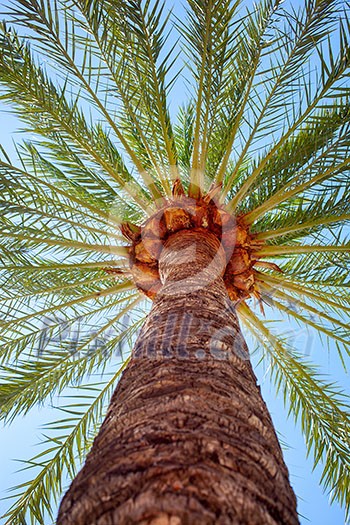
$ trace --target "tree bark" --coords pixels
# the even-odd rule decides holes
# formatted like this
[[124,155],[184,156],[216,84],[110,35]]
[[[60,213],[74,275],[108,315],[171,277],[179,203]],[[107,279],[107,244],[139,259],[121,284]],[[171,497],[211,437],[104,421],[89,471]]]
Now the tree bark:
[[222,277],[226,266],[225,254],[216,236],[203,230],[179,231],[168,239],[159,259],[160,274],[163,285],[154,302],[153,307],[136,343],[130,363],[124,372],[111,401],[108,412],[83,468],[73,482],[61,504],[57,525],[214,525],[294,525],[298,523],[295,496],[289,484],[288,473],[269,413],[260,394],[235,312],[230,303]]

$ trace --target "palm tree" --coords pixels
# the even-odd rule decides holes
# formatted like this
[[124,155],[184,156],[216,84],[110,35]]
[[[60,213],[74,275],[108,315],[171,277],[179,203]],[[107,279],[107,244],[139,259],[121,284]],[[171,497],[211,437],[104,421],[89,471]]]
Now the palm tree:
[[[350,54],[346,1],[307,0],[305,6],[285,8],[282,0],[263,0],[252,8],[239,0],[187,0],[185,12],[176,18],[169,11],[170,3],[157,0],[13,0],[1,26],[0,80],[2,100],[12,105],[32,137],[18,145],[16,162],[1,149],[1,307],[7,318],[1,323],[1,416],[7,422],[74,385],[81,398],[64,408],[64,418],[52,425],[46,449],[28,463],[36,469],[33,479],[16,489],[16,501],[6,514],[7,524],[43,523],[61,494],[65,473],[75,479],[61,504],[57,524],[126,523],[159,524],[298,523],[295,500],[274,428],[258,388],[241,329],[243,325],[262,347],[276,390],[282,392],[289,411],[300,421],[308,449],[313,451],[315,464],[323,463],[322,483],[349,510],[349,414],[345,395],[337,385],[326,379],[282,335],[271,330],[267,314],[274,310],[316,331],[345,359],[350,349],[346,316],[350,309],[347,267],[349,248],[344,231],[350,217],[349,166],[350,135],[349,76]],[[175,118],[171,104],[172,88],[182,82],[188,92]],[[84,466],[76,477],[76,469],[91,448]],[[108,412],[92,445],[109,401]],[[97,372],[103,375],[98,383],[91,382]]]

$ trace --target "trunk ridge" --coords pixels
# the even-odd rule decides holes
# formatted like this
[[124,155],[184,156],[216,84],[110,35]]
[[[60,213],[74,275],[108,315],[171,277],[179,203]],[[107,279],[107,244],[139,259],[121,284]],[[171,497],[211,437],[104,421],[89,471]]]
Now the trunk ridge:
[[285,525],[297,525],[296,500],[289,483],[288,474],[270,416],[260,393],[235,311],[229,299],[223,277],[226,266],[225,252],[214,234],[199,228],[175,233],[166,240],[159,261],[159,273],[162,286],[155,298],[152,309],[135,345],[132,358],[121,379],[111,401],[107,415],[84,466],[72,484],[60,507],[57,525]]

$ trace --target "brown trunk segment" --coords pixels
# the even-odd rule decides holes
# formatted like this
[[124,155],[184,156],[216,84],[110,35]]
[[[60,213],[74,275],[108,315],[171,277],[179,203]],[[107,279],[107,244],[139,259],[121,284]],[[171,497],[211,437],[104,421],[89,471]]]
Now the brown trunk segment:
[[234,309],[230,305],[222,276],[226,267],[225,255],[217,238],[208,232],[199,229],[178,232],[167,239],[159,261],[159,271],[163,285],[137,341],[132,358],[120,381],[111,401],[107,415],[84,466],[73,482],[60,507],[57,525],[239,525],[297,524],[296,501],[288,479],[288,474],[270,416],[260,394]]

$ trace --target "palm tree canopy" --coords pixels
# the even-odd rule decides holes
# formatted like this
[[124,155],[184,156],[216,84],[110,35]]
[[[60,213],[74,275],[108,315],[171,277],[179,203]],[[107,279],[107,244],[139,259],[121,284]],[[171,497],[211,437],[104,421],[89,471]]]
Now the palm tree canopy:
[[[350,247],[345,232],[350,218],[350,86],[350,22],[345,1],[306,0],[304,7],[286,7],[282,0],[263,0],[253,6],[242,0],[187,0],[182,19],[172,14],[170,1],[150,0],[12,0],[0,28],[0,100],[10,105],[25,125],[27,139],[19,144],[13,161],[2,147],[0,162],[1,209],[1,308],[7,317],[1,322],[0,349],[0,403],[2,420],[10,421],[72,385],[81,385],[81,399],[65,409],[65,418],[52,424],[45,451],[29,461],[36,468],[34,478],[15,489],[16,499],[5,518],[13,525],[23,523],[28,512],[32,523],[44,523],[44,516],[61,493],[65,472],[73,478],[76,466],[85,457],[109,399],[128,358],[121,350],[130,345],[148,310],[130,270],[125,235],[132,239],[138,227],[182,191],[195,201],[207,195],[246,228],[256,244],[249,291],[236,297],[240,320],[262,347],[277,391],[283,392],[287,408],[300,423],[315,464],[323,464],[322,484],[348,511],[350,507],[349,439],[350,421],[347,397],[337,385],[326,378],[280,334],[273,333],[263,313],[263,304],[319,333],[325,346],[332,343],[345,365],[350,348],[347,318],[350,310],[348,266]],[[115,367],[97,384],[85,385],[92,373],[109,371],[111,362]],[[174,108],[174,86],[183,86],[183,104]],[[79,338],[72,344],[68,336],[79,323]]]

